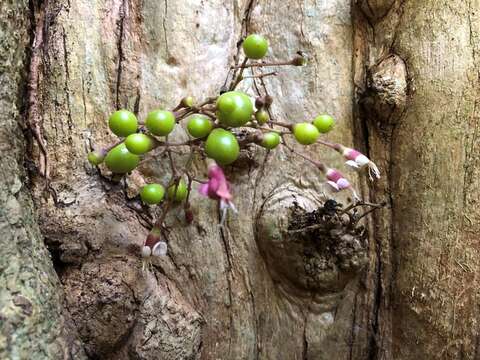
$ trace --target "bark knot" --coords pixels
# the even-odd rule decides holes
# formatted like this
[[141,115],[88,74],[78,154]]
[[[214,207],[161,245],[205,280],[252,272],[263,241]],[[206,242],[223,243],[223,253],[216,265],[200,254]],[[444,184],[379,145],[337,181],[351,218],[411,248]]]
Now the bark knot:
[[374,120],[381,125],[396,125],[406,107],[408,86],[407,83],[407,71],[405,62],[397,55],[391,54],[378,62],[367,71],[367,87],[360,101],[361,107],[367,119]]
[[280,283],[287,283],[287,288],[296,289],[301,293],[305,292],[320,294],[340,293],[350,281],[354,279],[366,263],[367,259],[367,234],[365,228],[356,224],[348,214],[342,212],[342,205],[332,206],[336,202],[328,199],[324,204],[313,210],[307,209],[299,202],[294,201],[290,206],[272,209],[268,207],[264,208],[257,223],[257,241],[273,278]]

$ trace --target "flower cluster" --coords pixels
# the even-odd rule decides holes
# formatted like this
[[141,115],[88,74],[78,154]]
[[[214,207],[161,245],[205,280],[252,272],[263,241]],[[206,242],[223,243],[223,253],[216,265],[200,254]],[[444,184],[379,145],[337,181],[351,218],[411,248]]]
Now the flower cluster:
[[[126,175],[136,168],[145,154],[155,155],[155,150],[159,149],[168,156],[171,173],[169,184],[149,183],[140,190],[139,197],[146,206],[161,206],[161,211],[141,249],[142,257],[161,256],[167,254],[167,243],[162,238],[165,215],[174,208],[173,203],[183,204],[186,218],[189,223],[194,220],[190,204],[190,193],[194,182],[199,183],[198,190],[201,195],[217,201],[221,216],[220,225],[224,226],[228,209],[236,213],[231,187],[222,168],[236,161],[242,148],[251,145],[257,145],[269,151],[282,146],[315,165],[324,175],[328,186],[334,191],[351,191],[354,199],[359,200],[359,196],[347,178],[339,171],[295,151],[287,142],[292,137],[298,144],[305,145],[320,144],[331,148],[344,156],[348,166],[358,170],[367,169],[371,180],[381,177],[378,168],[368,157],[356,150],[319,139],[321,135],[330,132],[335,126],[334,117],[324,114],[318,115],[313,120],[292,124],[273,118],[271,108],[274,96],[259,93],[254,102],[246,93],[234,89],[247,77],[255,79],[278,75],[276,71],[267,73],[262,72],[263,68],[274,66],[304,66],[307,59],[300,53],[290,60],[278,62],[257,61],[264,57],[268,50],[268,42],[263,36],[252,34],[243,41],[244,61],[230,68],[231,80],[229,86],[222,89],[222,93],[197,103],[191,96],[182,99],[173,110],[157,109],[152,111],[140,122],[132,112],[122,109],[113,113],[108,120],[109,129],[120,138],[117,143],[88,153],[88,161],[95,166],[106,167],[116,178]],[[209,158],[208,180],[198,179],[191,168],[194,154]],[[169,141],[168,135],[183,122],[190,140],[178,143]],[[189,149],[189,160],[179,168],[172,155],[174,148]],[[238,138],[237,128],[250,128],[249,136]],[[244,75],[245,71],[252,72],[248,77]]]

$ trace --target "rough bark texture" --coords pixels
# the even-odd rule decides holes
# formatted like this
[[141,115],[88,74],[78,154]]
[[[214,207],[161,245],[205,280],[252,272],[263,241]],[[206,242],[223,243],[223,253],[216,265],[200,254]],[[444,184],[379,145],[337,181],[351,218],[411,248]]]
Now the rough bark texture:
[[[87,357],[98,359],[478,359],[478,300],[479,164],[478,116],[480,3],[476,1],[397,1],[393,0],[269,1],[46,0],[29,8],[25,2],[2,2],[2,13],[1,55],[7,70],[0,75],[1,141],[4,178],[0,192],[2,204],[2,268],[0,356],[25,359],[24,350],[39,358],[82,358],[75,341],[77,331]],[[265,87],[276,96],[272,111],[278,119],[292,123],[309,120],[319,112],[333,113],[339,123],[330,139],[346,144],[354,143],[379,164],[384,176],[373,186],[362,179],[356,183],[367,200],[388,202],[388,208],[377,212],[369,225],[369,241],[356,234],[341,232],[300,236],[287,232],[304,213],[319,208],[329,194],[318,171],[281,149],[273,152],[265,163],[265,152],[257,147],[242,153],[241,159],[228,169],[240,214],[229,219],[225,232],[216,226],[219,214],[215,203],[193,194],[194,223],[187,226],[181,206],[167,218],[169,254],[145,269],[137,253],[155,213],[144,212],[134,194],[143,180],[169,181],[167,159],[160,156],[141,166],[127,182],[111,183],[88,164],[85,157],[92,144],[107,145],[115,139],[107,130],[107,116],[117,108],[128,108],[143,118],[149,110],[160,107],[173,108],[184,95],[194,95],[198,100],[218,93],[236,53],[238,39],[250,32],[266,33],[271,43],[270,59],[288,59],[301,49],[311,57],[308,68],[281,69],[282,77],[265,78]],[[25,106],[26,126],[33,132],[31,178],[39,225],[64,291],[63,296],[33,216],[28,191],[23,185],[23,145],[18,107]],[[307,148],[312,156],[341,168],[341,158],[317,145]],[[246,81],[241,87],[252,95],[265,90],[260,82]],[[205,160],[195,158],[195,174],[205,178]],[[176,130],[173,140],[186,139],[186,134]],[[319,238],[332,246],[311,246]],[[29,78],[29,86],[24,97],[21,83]],[[186,162],[186,156],[176,155],[178,163]],[[40,173],[49,174],[49,182]]]
[[387,173],[386,179],[373,189],[372,198],[385,195],[390,201],[390,212],[375,218],[375,240],[377,257],[375,261],[377,293],[372,296],[376,304],[377,315],[372,325],[374,332],[369,354],[375,358],[422,359],[432,358],[453,359],[478,359],[479,353],[479,278],[479,257],[478,238],[480,214],[478,207],[480,196],[478,173],[480,169],[479,155],[478,112],[479,93],[480,1],[369,1],[358,1],[355,13],[355,81],[359,102],[357,115],[367,136],[366,148],[371,157],[380,161]]
[[2,155],[0,159],[0,283],[0,359],[16,359],[83,358],[83,350],[76,338],[76,332],[71,322],[63,314],[63,299],[61,287],[37,225],[30,193],[25,183],[26,175],[24,168],[25,141],[20,126],[23,122],[21,115],[25,90],[25,79],[31,30],[31,16],[27,1],[3,1],[0,5],[0,94],[0,147]]

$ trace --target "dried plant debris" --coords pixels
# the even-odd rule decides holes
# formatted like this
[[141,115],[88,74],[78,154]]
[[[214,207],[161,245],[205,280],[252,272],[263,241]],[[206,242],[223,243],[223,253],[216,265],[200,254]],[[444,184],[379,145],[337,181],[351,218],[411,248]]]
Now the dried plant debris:
[[[257,239],[271,274],[275,281],[305,291],[323,294],[336,293],[342,291],[348,283],[358,275],[368,260],[368,238],[367,229],[358,221],[366,214],[382,205],[363,203],[353,204],[344,209],[342,205],[333,200],[327,200],[323,205],[312,211],[307,210],[296,203],[286,208],[286,216],[278,212],[267,211],[263,213],[257,225]],[[359,211],[358,209],[368,207],[367,210]]]
[[342,205],[332,200],[328,200],[323,206],[312,212],[307,212],[299,206],[294,206],[291,211],[288,233],[292,241],[300,243],[303,247],[302,257],[306,279],[306,288],[311,289],[323,289],[327,283],[330,289],[336,282],[339,288],[344,286],[349,279],[355,276],[366,263],[367,259],[367,231],[363,225],[359,225],[352,214],[348,214],[342,210]]

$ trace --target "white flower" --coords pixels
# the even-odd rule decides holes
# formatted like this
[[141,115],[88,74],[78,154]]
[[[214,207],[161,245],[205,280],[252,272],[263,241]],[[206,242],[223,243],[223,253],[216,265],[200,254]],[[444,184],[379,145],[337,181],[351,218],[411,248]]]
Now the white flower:
[[363,167],[368,167],[369,178],[373,181],[374,177],[378,179],[380,178],[380,172],[376,164],[371,161],[368,157],[354,149],[343,147],[342,152],[344,157],[347,159],[346,164],[352,168],[358,170],[365,168]]

